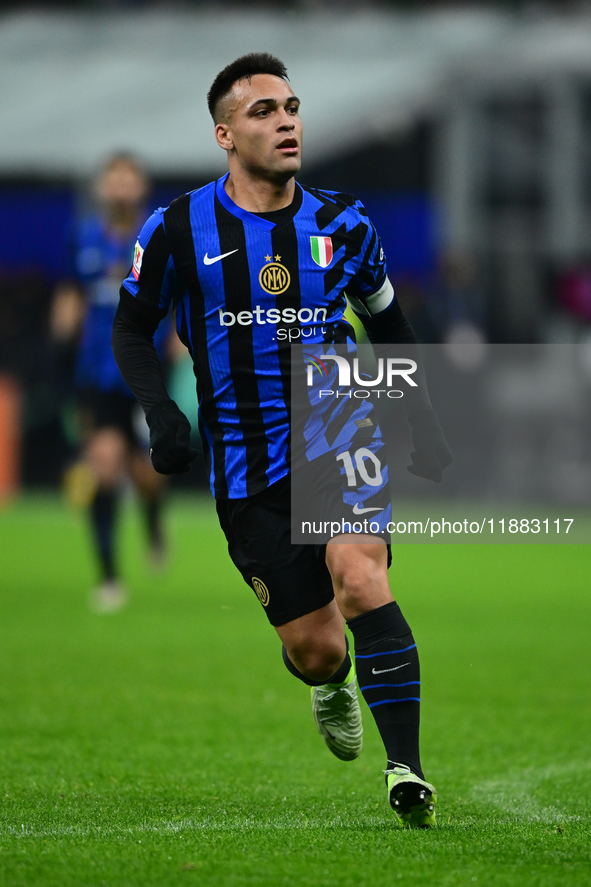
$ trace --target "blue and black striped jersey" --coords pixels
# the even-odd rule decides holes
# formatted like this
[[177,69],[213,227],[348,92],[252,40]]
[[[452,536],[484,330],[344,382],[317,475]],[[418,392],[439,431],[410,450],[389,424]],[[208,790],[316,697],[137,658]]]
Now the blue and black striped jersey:
[[394,299],[379,238],[362,205],[352,196],[297,186],[291,208],[270,214],[253,214],[237,206],[225,192],[226,177],[183,196],[153,214],[140,233],[132,271],[123,286],[141,304],[167,309],[172,300],[176,308],[177,331],[192,355],[197,379],[200,425],[212,490],[216,498],[238,498],[254,495],[289,472],[290,410],[290,344],[355,341],[352,328],[344,317],[347,294],[358,312],[376,314]]
[[[85,312],[76,365],[76,384],[83,389],[89,387],[106,392],[119,392],[132,399],[133,395],[121,375],[114,358],[111,346],[111,333],[119,298],[119,292],[122,276],[127,273],[133,259],[136,234],[122,235],[110,228],[100,214],[84,217],[76,226],[70,238],[70,276],[77,280],[84,294]],[[155,344],[159,350],[163,347],[166,330],[164,323],[158,332]]]

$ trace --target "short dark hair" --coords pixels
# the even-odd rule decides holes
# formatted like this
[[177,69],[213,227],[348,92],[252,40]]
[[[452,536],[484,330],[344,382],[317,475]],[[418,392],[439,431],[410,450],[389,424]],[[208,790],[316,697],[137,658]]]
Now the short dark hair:
[[216,77],[207,95],[208,109],[215,123],[218,102],[229,93],[234,83],[242,78],[246,78],[250,81],[253,76],[259,74],[269,74],[289,81],[285,65],[276,57],[268,53],[250,53],[239,58],[224,68]]
[[147,172],[144,161],[137,155],[131,151],[119,150],[108,156],[102,163],[100,167],[100,174],[105,173],[109,171],[114,167],[120,164],[125,164],[133,168],[142,175],[147,178]]

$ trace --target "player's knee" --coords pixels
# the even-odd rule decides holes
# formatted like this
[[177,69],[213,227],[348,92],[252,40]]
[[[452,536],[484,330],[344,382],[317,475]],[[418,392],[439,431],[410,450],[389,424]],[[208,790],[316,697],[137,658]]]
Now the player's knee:
[[382,571],[377,563],[368,557],[364,559],[353,559],[339,563],[335,568],[331,569],[331,573],[334,585],[344,597],[355,599],[362,595],[367,588],[372,586],[380,581]]
[[86,453],[99,482],[110,485],[118,480],[124,468],[126,449],[125,441],[121,434],[115,429],[100,429],[88,443]]
[[291,660],[302,673],[311,680],[318,681],[327,681],[338,669],[343,662],[344,654],[343,645],[335,642],[321,645],[307,644],[298,645],[295,649],[288,649],[288,654]]

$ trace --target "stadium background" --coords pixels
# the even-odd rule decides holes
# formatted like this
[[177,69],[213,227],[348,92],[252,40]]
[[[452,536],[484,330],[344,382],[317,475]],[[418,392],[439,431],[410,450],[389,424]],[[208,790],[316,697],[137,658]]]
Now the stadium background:
[[[0,825],[0,882],[12,885],[184,884],[195,872],[202,884],[384,884],[403,877],[407,883],[572,885],[584,883],[588,869],[588,678],[589,563],[586,546],[424,552],[401,547],[396,578],[424,642],[428,703],[424,731],[429,770],[439,774],[447,807],[440,834],[427,850],[416,841],[393,845],[375,771],[379,744],[369,728],[362,767],[343,776],[338,763],[321,757],[304,699],[281,672],[273,639],[231,571],[207,501],[190,489],[170,514],[177,556],[169,575],[156,580],[144,571],[138,528],[129,517],[124,526],[124,557],[133,606],[107,625],[84,611],[93,572],[82,521],[68,512],[59,495],[60,474],[74,454],[66,404],[54,371],[46,324],[52,289],[65,271],[67,226],[88,204],[88,177],[111,150],[132,150],[144,157],[155,184],[151,203],[158,206],[222,173],[225,159],[214,144],[204,96],[216,71],[242,52],[266,48],[283,58],[303,105],[305,147],[302,183],[352,192],[362,198],[381,232],[397,296],[424,343],[466,337],[501,343],[587,342],[591,328],[591,5],[583,2],[373,2],[157,3],[89,1],[74,4],[4,2],[0,16],[0,354],[2,493],[0,528],[2,604],[2,752],[6,804]],[[577,454],[579,476],[591,483],[589,448]],[[249,662],[239,675],[229,665],[237,648]]]
[[171,7],[138,2],[78,4],[56,11],[52,4],[28,9],[9,3],[0,20],[0,75],[3,83],[0,169],[0,372],[17,382],[22,396],[23,483],[56,484],[66,440],[46,335],[51,289],[65,272],[68,227],[87,202],[88,177],[110,151],[128,149],[144,157],[156,184],[150,202],[157,206],[223,172],[225,159],[213,141],[204,96],[212,72],[245,49],[264,45],[283,57],[303,99],[306,140],[302,182],[353,192],[364,200],[382,236],[395,289],[422,342],[440,342],[460,320],[475,324],[491,342],[578,341],[591,324],[590,270],[591,158],[591,21],[579,4],[422,4],[358,6],[351,4],[184,5]]

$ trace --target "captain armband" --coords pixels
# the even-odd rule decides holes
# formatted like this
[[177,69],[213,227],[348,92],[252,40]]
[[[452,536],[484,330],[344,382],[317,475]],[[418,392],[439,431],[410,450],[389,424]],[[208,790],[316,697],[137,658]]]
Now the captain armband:
[[391,304],[394,298],[394,290],[387,276],[386,276],[382,285],[376,292],[368,296],[364,296],[363,300],[355,296],[352,296],[347,293],[347,297],[355,313],[362,317],[373,316],[380,313],[388,308]]

